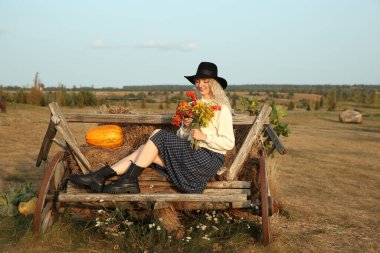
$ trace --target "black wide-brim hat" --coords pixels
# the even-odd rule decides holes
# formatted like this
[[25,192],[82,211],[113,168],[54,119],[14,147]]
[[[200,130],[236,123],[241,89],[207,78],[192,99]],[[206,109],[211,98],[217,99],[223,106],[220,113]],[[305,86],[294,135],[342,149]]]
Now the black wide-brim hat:
[[195,84],[195,80],[198,78],[212,78],[216,80],[222,87],[224,90],[227,86],[227,81],[223,78],[218,76],[218,70],[216,64],[209,62],[201,62],[198,67],[196,74],[192,76],[183,76],[186,78],[193,84]]

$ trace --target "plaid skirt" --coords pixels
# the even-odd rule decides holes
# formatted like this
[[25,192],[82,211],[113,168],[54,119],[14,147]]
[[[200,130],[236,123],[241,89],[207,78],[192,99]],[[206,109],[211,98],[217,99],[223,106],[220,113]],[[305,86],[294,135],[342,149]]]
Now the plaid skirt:
[[176,134],[164,130],[160,130],[154,135],[150,139],[157,147],[159,151],[159,155],[164,162],[166,167],[164,168],[156,164],[151,164],[149,167],[166,176],[181,192],[188,193],[202,193],[208,182],[216,173],[219,168],[223,165],[224,159],[224,155],[204,148],[197,150],[193,150],[190,146],[190,142],[184,139],[179,138]]

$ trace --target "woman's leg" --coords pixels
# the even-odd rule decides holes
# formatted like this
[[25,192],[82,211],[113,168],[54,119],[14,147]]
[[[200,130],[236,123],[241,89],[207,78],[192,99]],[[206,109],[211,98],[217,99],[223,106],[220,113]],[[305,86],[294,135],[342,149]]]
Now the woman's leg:
[[[103,192],[106,193],[118,194],[119,193],[140,193],[140,188],[138,182],[138,178],[144,170],[144,168],[148,166],[153,162],[158,164],[164,166],[162,159],[158,156],[158,150],[155,144],[148,138],[148,141],[137,150],[130,155],[124,158],[112,166],[112,169],[116,171],[118,175],[123,174],[119,179],[108,184],[104,188]],[[151,134],[153,135],[160,130],[156,130]]]
[[[158,164],[163,167],[165,167],[164,161],[160,158],[159,154],[158,149],[154,143],[149,138],[147,142],[139,147],[136,151],[111,166],[112,169],[115,170],[118,175],[124,174],[127,170],[131,164],[131,161],[137,165],[144,168],[148,166],[152,163]],[[157,133],[161,129],[157,129],[153,131],[152,136]]]

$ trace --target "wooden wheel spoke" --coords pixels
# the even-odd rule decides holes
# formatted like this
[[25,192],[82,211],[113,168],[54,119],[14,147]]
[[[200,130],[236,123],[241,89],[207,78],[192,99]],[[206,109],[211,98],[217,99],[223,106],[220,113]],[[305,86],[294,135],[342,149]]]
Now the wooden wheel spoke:
[[37,234],[41,231],[45,232],[48,227],[52,223],[52,219],[54,206],[54,200],[48,201],[46,199],[47,196],[55,193],[56,189],[57,190],[64,173],[63,174],[64,169],[62,165],[62,160],[64,156],[64,152],[62,151],[56,154],[53,158],[45,172],[42,182],[36,205],[36,209],[34,215],[34,233]]

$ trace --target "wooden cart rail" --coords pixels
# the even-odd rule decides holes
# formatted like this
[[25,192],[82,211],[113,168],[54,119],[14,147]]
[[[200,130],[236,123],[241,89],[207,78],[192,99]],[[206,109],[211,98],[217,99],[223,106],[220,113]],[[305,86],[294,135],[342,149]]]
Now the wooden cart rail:
[[[121,124],[125,123],[132,124],[169,124],[173,115],[171,114],[118,114],[78,114],[68,113],[64,115],[67,122],[88,123],[116,123]],[[255,118],[254,116],[236,115],[233,118],[233,125],[251,125]]]
[[[141,194],[119,194],[87,193],[68,184],[63,192],[62,188],[64,175],[67,171],[64,164],[63,152],[56,154],[45,173],[38,200],[34,220],[34,233],[45,230],[51,223],[55,212],[62,203],[75,202],[87,203],[93,205],[97,203],[103,205],[113,205],[117,202],[155,202],[155,208],[161,208],[167,206],[165,203],[177,204],[176,209],[194,210],[207,208],[212,209],[241,208],[251,208],[257,204],[257,200],[253,196],[251,191],[252,181],[238,181],[237,177],[243,169],[243,164],[248,157],[252,148],[257,141],[263,142],[269,139],[274,143],[270,153],[276,148],[280,153],[285,154],[285,149],[275,133],[269,123],[270,106],[265,104],[257,117],[250,117],[242,115],[232,117],[234,126],[247,125],[251,126],[243,143],[237,153],[231,166],[225,170],[227,181],[213,181],[208,183],[203,194],[187,194],[179,193],[173,184],[163,176],[148,168],[139,178],[141,190]],[[88,123],[146,124],[169,124],[171,120],[171,115],[161,115],[129,114],[125,115],[115,114],[63,114],[57,103],[50,103],[49,107],[51,112],[51,119],[37,159],[36,166],[47,160],[49,151],[53,142],[73,154],[81,170],[85,174],[93,170],[86,158],[81,152],[77,142],[69,127],[67,122]],[[263,220],[264,244],[269,244],[269,223],[270,195],[267,176],[268,170],[265,160],[266,152],[261,152],[260,161],[260,171],[261,213]],[[61,135],[63,141],[56,138],[57,131]],[[265,140],[264,132],[268,132]]]

